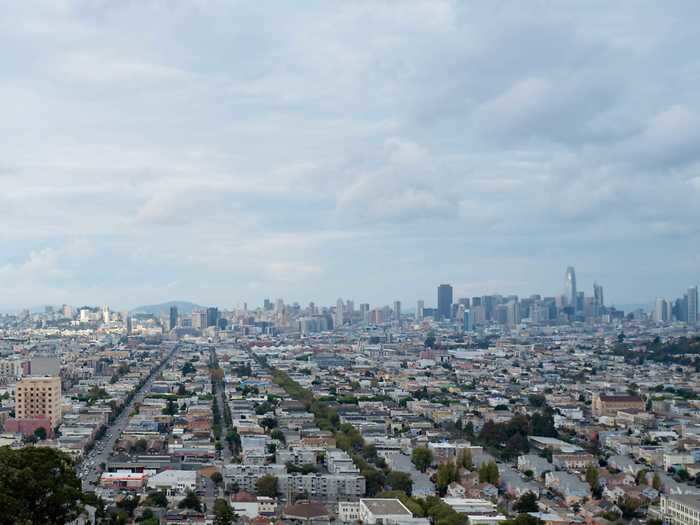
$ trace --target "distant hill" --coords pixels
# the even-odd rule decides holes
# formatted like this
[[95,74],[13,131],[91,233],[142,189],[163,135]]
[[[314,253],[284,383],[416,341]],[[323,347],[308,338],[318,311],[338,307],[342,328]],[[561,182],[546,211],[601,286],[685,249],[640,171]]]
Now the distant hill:
[[168,313],[171,306],[177,307],[179,315],[190,315],[193,310],[205,308],[201,306],[187,301],[171,301],[159,304],[140,306],[130,310],[130,313],[135,314],[150,314],[158,317],[162,313]]

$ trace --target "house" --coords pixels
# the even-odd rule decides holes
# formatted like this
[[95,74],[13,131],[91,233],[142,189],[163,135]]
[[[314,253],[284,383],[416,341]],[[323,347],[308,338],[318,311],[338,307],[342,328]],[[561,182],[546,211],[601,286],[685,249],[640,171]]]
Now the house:
[[634,476],[636,476],[640,470],[645,470],[645,466],[636,463],[631,459],[625,456],[619,455],[615,455],[608,458],[608,466],[613,468],[622,472],[631,474]]
[[592,465],[597,464],[597,460],[592,454],[586,453],[572,453],[568,454],[552,454],[552,464],[560,470],[565,470],[582,471]]
[[577,477],[569,473],[560,471],[550,472],[545,475],[545,485],[560,494],[569,505],[577,503],[586,498],[591,498],[590,489],[588,484],[582,481]]
[[546,458],[544,458],[535,454],[526,454],[518,457],[517,463],[517,467],[520,472],[532,472],[533,476],[540,479],[545,473],[554,470],[553,464],[549,463]]

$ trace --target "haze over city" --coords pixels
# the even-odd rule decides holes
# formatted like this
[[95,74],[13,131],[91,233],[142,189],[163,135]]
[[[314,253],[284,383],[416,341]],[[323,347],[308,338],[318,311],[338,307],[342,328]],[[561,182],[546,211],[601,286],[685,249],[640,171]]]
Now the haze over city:
[[605,282],[611,304],[652,303],[657,296],[674,296],[698,282],[700,177],[698,171],[700,128],[697,81],[697,2],[609,4],[453,2],[435,0],[401,2],[401,7],[385,2],[275,2],[274,9],[260,2],[12,2],[2,8],[1,150],[0,307],[12,309],[50,304],[111,304],[123,308],[177,299],[220,305],[258,304],[266,296],[327,303],[351,295],[374,304],[399,298],[407,303],[430,296],[436,283],[451,282],[460,295],[560,293],[561,268],[575,264],[582,285]]

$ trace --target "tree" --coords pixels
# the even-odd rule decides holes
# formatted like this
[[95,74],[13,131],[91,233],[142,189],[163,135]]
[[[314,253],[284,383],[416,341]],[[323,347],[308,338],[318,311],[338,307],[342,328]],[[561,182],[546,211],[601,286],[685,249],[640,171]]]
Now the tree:
[[585,474],[585,478],[589,485],[592,491],[597,491],[599,484],[599,472],[597,468],[593,465],[589,465],[586,469]]
[[436,341],[436,337],[434,332],[433,331],[429,331],[424,342],[425,347],[429,348],[433,348],[435,345]]
[[165,415],[169,415],[173,416],[178,413],[178,407],[177,403],[173,400],[172,399],[167,402],[167,406],[166,407],[162,409],[162,414]]
[[265,475],[258,479],[255,485],[257,494],[261,496],[265,496],[273,498],[277,496],[278,488],[278,480],[276,476],[270,475]]
[[413,482],[409,474],[403,472],[397,471],[390,471],[386,479],[387,484],[390,486],[392,490],[401,491],[410,496],[412,492],[412,486]]
[[277,429],[273,429],[270,434],[270,437],[283,443],[284,444],[286,443],[286,439],[284,434],[281,430]]
[[217,471],[211,474],[210,478],[217,486],[220,485],[223,481],[223,477],[221,473]]
[[533,492],[529,491],[525,493],[517,500],[513,506],[514,510],[520,513],[537,512],[539,511],[537,500],[537,496]]
[[190,361],[186,362],[182,369],[182,374],[185,375],[192,374],[196,373],[196,370]]
[[146,451],[148,446],[147,440],[143,439],[137,439],[131,447],[131,451],[137,453],[142,453]]
[[473,461],[471,451],[465,447],[460,453],[458,457],[458,465],[467,470],[471,471],[473,468]]
[[45,440],[47,437],[47,432],[45,428],[43,427],[38,427],[33,433],[36,438],[41,441]]
[[497,464],[493,461],[482,464],[479,470],[479,481],[482,483],[489,483],[493,485],[498,485],[500,477]]
[[412,452],[411,460],[416,468],[422,472],[425,472],[430,465],[432,464],[433,460],[433,456],[432,452],[429,448],[425,447],[416,447]]
[[440,464],[438,468],[436,478],[436,485],[440,495],[444,495],[449,484],[459,479],[459,469],[457,465],[453,463]]
[[188,490],[186,496],[178,503],[178,508],[183,509],[191,509],[200,512],[202,511],[202,507],[200,498],[193,492]]
[[59,525],[73,520],[80,514],[82,494],[80,482],[76,475],[74,466],[69,456],[55,449],[31,447],[13,450],[8,447],[0,447],[0,518],[0,525],[40,523],[50,525]]
[[652,480],[652,486],[655,490],[660,491],[662,488],[662,481],[658,473],[655,473]]
[[626,496],[617,501],[617,505],[620,509],[622,513],[622,517],[626,519],[631,519],[637,517],[640,506],[640,502],[638,499]]
[[214,525],[231,525],[234,521],[236,517],[234,512],[228,502],[224,499],[219,498],[214,501]]
[[157,491],[149,494],[145,502],[147,506],[148,505],[158,507],[162,507],[164,508],[168,506],[168,501],[166,493],[163,491]]

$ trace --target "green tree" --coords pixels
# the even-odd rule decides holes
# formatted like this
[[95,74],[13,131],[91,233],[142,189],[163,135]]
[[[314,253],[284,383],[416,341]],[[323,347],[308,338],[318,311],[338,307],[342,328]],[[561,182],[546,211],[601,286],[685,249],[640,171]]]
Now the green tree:
[[390,471],[386,478],[386,483],[390,486],[392,490],[397,491],[401,491],[410,496],[412,492],[412,485],[413,483],[410,475],[404,472],[396,471]]
[[202,506],[200,498],[192,491],[187,491],[186,496],[178,503],[178,508],[183,509],[191,509],[200,512],[202,511]]
[[458,465],[463,468],[470,471],[473,470],[473,460],[471,452],[469,449],[465,448],[460,453],[458,457]]
[[221,473],[217,471],[211,474],[210,478],[217,486],[221,484],[223,481],[223,477]]
[[652,480],[652,486],[655,490],[660,491],[662,488],[662,481],[658,473],[655,473]]
[[411,460],[416,468],[422,472],[425,472],[430,465],[432,464],[433,460],[433,456],[432,452],[429,448],[425,447],[416,447],[412,452]]
[[478,471],[479,475],[479,481],[482,483],[489,483],[493,485],[498,485],[500,477],[497,464],[493,461],[482,464]]
[[219,498],[214,501],[214,525],[231,525],[234,521],[236,517],[234,512],[228,502],[224,499]]
[[517,500],[513,506],[514,510],[520,513],[537,512],[539,511],[537,500],[537,496],[533,492],[529,491],[525,493]]
[[276,497],[278,492],[278,480],[276,476],[270,475],[265,475],[258,479],[256,483],[256,491],[257,495],[271,497]]
[[182,374],[185,375],[192,374],[196,373],[196,370],[190,361],[186,362],[182,369]]
[[168,501],[166,493],[163,491],[158,491],[152,493],[147,496],[145,503],[146,505],[158,507],[162,507],[164,508],[168,506]]
[[0,525],[27,525],[34,524],[59,525],[73,520],[80,514],[82,494],[80,482],[76,475],[74,466],[69,456],[55,449],[40,447],[31,447],[14,450],[3,446],[0,450],[0,510]]
[[599,472],[597,468],[593,465],[589,465],[586,469],[585,474],[585,478],[589,485],[592,491],[597,491],[599,484]]
[[450,483],[458,480],[459,476],[459,469],[457,465],[453,463],[440,464],[438,468],[436,478],[436,484],[439,494],[444,495]]
[[43,427],[38,427],[33,433],[36,438],[41,441],[45,440],[47,437],[47,432],[45,428]]

